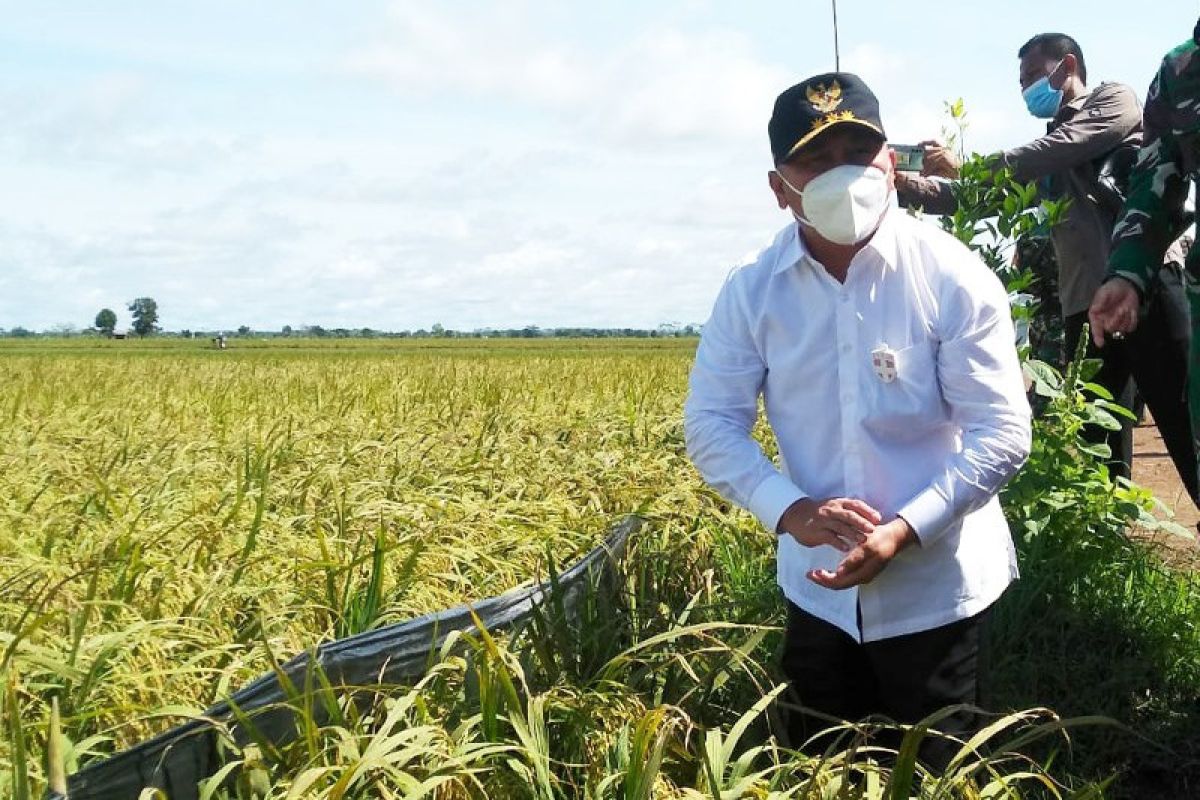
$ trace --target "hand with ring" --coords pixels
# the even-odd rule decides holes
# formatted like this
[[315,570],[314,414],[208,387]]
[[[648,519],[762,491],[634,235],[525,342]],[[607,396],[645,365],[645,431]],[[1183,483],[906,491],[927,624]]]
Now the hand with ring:
[[1089,309],[1088,315],[1093,341],[1097,347],[1104,347],[1106,333],[1115,340],[1122,339],[1137,327],[1138,319],[1139,294],[1133,283],[1119,277],[1107,281],[1098,289]]

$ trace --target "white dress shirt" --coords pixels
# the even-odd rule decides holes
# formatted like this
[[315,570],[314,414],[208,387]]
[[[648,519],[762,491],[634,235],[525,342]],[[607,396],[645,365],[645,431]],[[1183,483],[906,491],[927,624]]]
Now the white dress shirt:
[[[726,498],[751,511],[767,529],[775,532],[783,512],[798,499],[842,496],[862,499],[880,512],[885,522],[901,515],[914,530],[920,542],[901,551],[872,582],[841,591],[826,589],[806,579],[809,569],[833,570],[845,555],[829,545],[808,549],[787,535],[778,537],[778,581],[788,600],[864,642],[935,628],[977,614],[995,601],[1018,573],[1013,545],[996,493],[1024,462],[1030,450],[1030,418],[1005,291],[996,276],[967,248],[943,231],[892,208],[868,244],[853,258],[843,285],[808,253],[793,222],[753,261],[732,272],[704,329],[691,374],[685,417],[688,453],[705,479]],[[777,469],[751,436],[761,395],[778,447],[782,469]]]

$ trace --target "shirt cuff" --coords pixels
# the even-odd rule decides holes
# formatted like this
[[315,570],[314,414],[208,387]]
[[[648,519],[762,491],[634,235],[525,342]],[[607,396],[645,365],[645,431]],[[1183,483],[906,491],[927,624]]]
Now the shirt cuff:
[[1140,276],[1129,272],[1120,271],[1111,272],[1103,279],[1102,284],[1117,279],[1123,280],[1131,285],[1137,293],[1140,302],[1145,302],[1145,288]]
[[929,487],[919,494],[898,511],[897,515],[905,520],[913,530],[922,546],[928,546],[941,538],[949,527],[945,520],[950,507],[947,500],[935,487]]
[[1144,296],[1148,280],[1151,276],[1147,268],[1148,260],[1147,256],[1131,243],[1125,242],[1118,244],[1113,250],[1108,261],[1109,271],[1108,277],[1119,277],[1133,284],[1138,291],[1140,296]]
[[785,511],[795,502],[807,496],[787,478],[779,473],[773,473],[754,490],[747,504],[748,508],[766,529],[774,533],[778,533],[778,524]]

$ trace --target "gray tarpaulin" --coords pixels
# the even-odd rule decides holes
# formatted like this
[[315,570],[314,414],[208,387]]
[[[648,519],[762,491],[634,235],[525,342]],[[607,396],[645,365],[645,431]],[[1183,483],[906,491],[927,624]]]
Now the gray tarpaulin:
[[[631,516],[616,526],[603,543],[552,581],[514,590],[468,605],[464,605],[319,646],[312,655],[333,686],[366,686],[410,680],[422,676],[432,655],[452,632],[475,630],[472,609],[488,630],[500,629],[527,621],[552,590],[559,592],[568,612],[599,571],[611,571],[624,551],[629,536],[642,522]],[[237,740],[247,740],[232,720],[230,701],[244,712],[254,712],[253,723],[266,739],[281,745],[296,738],[292,714],[284,705],[287,697],[275,673],[268,673],[205,712],[202,718],[187,722],[69,776],[67,789],[70,800],[136,800],[144,788],[160,788],[173,800],[193,800],[198,797],[197,784],[221,768],[217,746],[218,738],[210,719],[231,727]],[[305,686],[305,675],[310,673],[310,653],[303,653],[282,666],[282,670],[296,686]],[[46,800],[64,800],[62,795],[48,791]]]

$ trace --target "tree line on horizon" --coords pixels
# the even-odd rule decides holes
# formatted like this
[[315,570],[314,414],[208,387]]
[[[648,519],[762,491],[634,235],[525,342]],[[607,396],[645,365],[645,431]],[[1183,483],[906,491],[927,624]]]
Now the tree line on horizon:
[[673,322],[663,323],[654,328],[542,327],[532,325],[516,328],[478,328],[467,331],[448,329],[437,322],[428,329],[390,331],[370,328],[328,328],[314,324],[299,326],[284,325],[280,330],[253,330],[244,324],[233,331],[226,329],[164,331],[159,324],[158,302],[148,296],[129,301],[127,308],[133,321],[127,332],[117,332],[118,318],[111,308],[102,308],[95,317],[91,327],[79,329],[66,325],[58,325],[49,330],[35,331],[19,326],[10,329],[0,328],[0,337],[13,338],[42,337],[98,336],[119,339],[131,334],[140,338],[157,335],[178,338],[215,338],[229,336],[267,338],[309,337],[316,338],[468,338],[666,338],[699,336],[702,325],[694,323],[684,324]]

